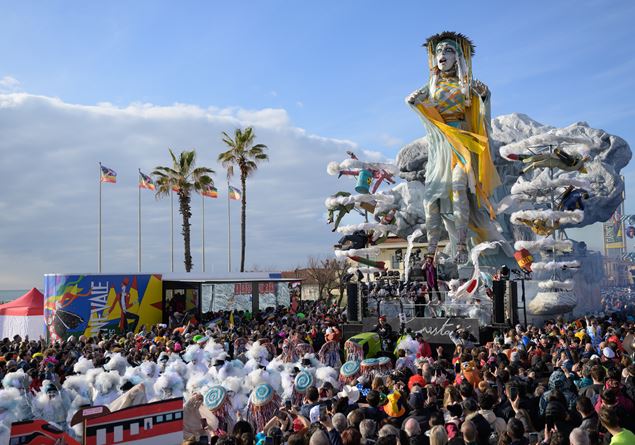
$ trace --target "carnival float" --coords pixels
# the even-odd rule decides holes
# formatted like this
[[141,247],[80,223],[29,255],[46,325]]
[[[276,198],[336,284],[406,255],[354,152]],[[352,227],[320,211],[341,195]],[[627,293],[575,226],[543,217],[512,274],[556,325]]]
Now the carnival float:
[[[327,173],[338,178],[338,190],[326,199],[328,222],[342,236],[335,248],[335,257],[349,260],[349,278],[362,284],[367,298],[415,301],[421,292],[427,295],[425,303],[433,315],[446,314],[474,317],[486,324],[491,316],[492,285],[502,270],[514,271],[527,287],[527,306],[530,316],[541,317],[572,312],[584,313],[598,306],[602,273],[601,254],[586,249],[586,245],[570,238],[566,230],[609,220],[623,198],[624,182],[620,174],[631,158],[630,148],[623,139],[579,121],[563,129],[541,124],[520,113],[490,118],[490,88],[472,75],[475,46],[467,36],[453,32],[443,32],[429,37],[424,44],[429,72],[429,82],[406,97],[406,103],[421,120],[426,135],[401,148],[394,163],[367,162],[349,150],[345,159],[328,163]],[[382,244],[390,235],[407,241],[402,275],[396,275],[380,257]],[[396,278],[399,283],[382,287],[376,283],[383,277]],[[414,243],[426,243],[423,257],[413,250]],[[433,301],[431,289],[444,297]],[[345,183],[345,178],[352,178],[356,183]]]

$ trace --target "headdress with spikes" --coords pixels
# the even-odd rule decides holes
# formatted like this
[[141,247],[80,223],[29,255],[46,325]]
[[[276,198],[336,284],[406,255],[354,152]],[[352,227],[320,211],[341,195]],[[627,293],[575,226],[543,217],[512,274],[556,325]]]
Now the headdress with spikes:
[[428,47],[429,51],[431,47],[433,51],[438,43],[442,41],[447,40],[453,41],[460,45],[461,49],[466,56],[469,51],[469,56],[472,57],[475,55],[475,45],[468,37],[463,34],[449,31],[445,31],[440,33],[430,36],[422,46]]
[[446,41],[454,47],[457,53],[457,71],[462,90],[466,98],[466,106],[470,104],[470,87],[472,76],[472,66],[471,59],[475,53],[475,46],[471,40],[466,36],[460,33],[445,31],[429,37],[423,45],[427,48],[428,56],[428,62],[431,75],[430,80],[430,90],[432,94],[436,88],[436,84],[438,76],[435,57],[436,48],[439,43]]

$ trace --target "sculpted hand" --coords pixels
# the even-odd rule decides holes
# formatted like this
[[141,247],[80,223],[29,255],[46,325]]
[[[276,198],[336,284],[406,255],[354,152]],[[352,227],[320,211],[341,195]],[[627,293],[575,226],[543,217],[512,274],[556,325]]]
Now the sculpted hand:
[[407,103],[414,105],[418,100],[421,101],[425,99],[424,88],[420,88],[409,95],[406,99]]
[[474,80],[472,84],[472,88],[479,96],[483,97],[487,95],[489,91],[487,86],[482,82],[479,80]]

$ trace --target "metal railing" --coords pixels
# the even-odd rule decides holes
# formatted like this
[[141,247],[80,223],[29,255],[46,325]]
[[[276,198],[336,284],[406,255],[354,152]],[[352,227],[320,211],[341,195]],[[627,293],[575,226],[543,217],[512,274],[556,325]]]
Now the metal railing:
[[[470,310],[475,307],[473,303],[461,302],[447,302],[447,292],[435,292],[434,298],[441,296],[441,301],[434,299],[426,303],[415,303],[410,299],[384,299],[377,302],[374,298],[369,299],[368,308],[368,315],[383,315],[396,317],[402,312],[407,318],[418,317],[466,316],[467,316]],[[485,302],[482,307],[488,311],[491,307]]]

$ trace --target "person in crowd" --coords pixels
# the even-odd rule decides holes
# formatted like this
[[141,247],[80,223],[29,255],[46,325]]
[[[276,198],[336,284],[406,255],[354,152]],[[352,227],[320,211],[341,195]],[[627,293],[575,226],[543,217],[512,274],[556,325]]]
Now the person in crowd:
[[599,417],[601,424],[611,436],[610,445],[627,445],[635,443],[635,433],[620,426],[617,410],[613,407],[605,407],[600,410]]
[[[192,323],[138,327],[137,332],[100,333],[92,337],[81,335],[53,342],[17,337],[0,340],[0,430],[17,421],[42,418],[70,432],[70,421],[81,404],[105,404],[113,408],[183,396],[184,402],[184,438],[191,443],[214,443],[218,445],[432,445],[521,445],[536,444],[612,445],[633,444],[635,381],[633,300],[621,301],[623,311],[567,320],[562,316],[539,325],[509,327],[490,342],[472,340],[431,346],[416,332],[405,332],[399,358],[413,357],[404,367],[394,362],[353,372],[352,377],[343,382],[339,364],[322,363],[318,348],[326,342],[344,342],[344,310],[321,302],[299,302],[294,313],[283,307],[272,308],[253,314],[241,311],[209,313]],[[205,397],[216,384],[224,387],[227,396],[221,410]],[[384,318],[380,318],[377,329],[393,333]],[[605,293],[605,302],[618,302],[617,296]]]

